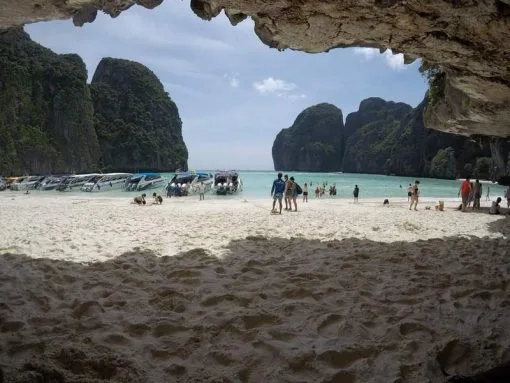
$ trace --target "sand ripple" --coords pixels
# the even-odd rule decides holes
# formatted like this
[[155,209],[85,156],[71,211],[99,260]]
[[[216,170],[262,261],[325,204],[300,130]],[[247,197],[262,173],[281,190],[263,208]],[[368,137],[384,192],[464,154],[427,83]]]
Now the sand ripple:
[[135,250],[105,262],[86,264],[9,254],[0,255],[0,362],[7,382],[249,382],[443,382],[442,370],[449,374],[471,374],[510,360],[510,275],[508,239],[502,238],[449,238],[412,242],[385,243],[353,238],[326,242],[317,240],[256,237],[230,242],[227,257],[219,259],[200,248],[171,257],[160,257],[149,251]]

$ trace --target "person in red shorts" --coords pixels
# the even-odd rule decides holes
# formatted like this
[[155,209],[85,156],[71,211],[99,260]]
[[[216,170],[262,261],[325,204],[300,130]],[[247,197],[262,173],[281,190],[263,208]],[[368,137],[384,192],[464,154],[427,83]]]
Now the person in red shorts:
[[469,175],[461,184],[460,189],[458,195],[462,196],[462,211],[466,211],[467,203],[468,205],[469,196],[472,190],[470,179]]

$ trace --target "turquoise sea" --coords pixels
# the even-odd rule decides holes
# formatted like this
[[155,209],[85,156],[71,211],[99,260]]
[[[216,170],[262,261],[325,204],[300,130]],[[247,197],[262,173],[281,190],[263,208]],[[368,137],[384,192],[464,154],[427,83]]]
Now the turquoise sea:
[[[296,182],[302,186],[306,183],[314,185],[308,189],[313,199],[313,191],[318,184],[327,183],[326,195],[330,185],[336,184],[337,190],[337,198],[351,198],[354,185],[358,185],[360,189],[360,198],[407,198],[407,185],[414,182],[416,178],[366,174],[329,173],[284,172],[296,178]],[[240,171],[240,175],[244,185],[244,191],[235,196],[213,196],[218,199],[233,198],[268,198],[273,181],[276,177],[277,171]],[[460,181],[425,178],[418,178],[420,182],[420,195],[424,198],[457,198]],[[108,197],[123,197],[136,195],[138,192],[111,191],[91,193],[77,191],[64,193],[69,195]],[[489,186],[491,199],[504,195],[505,187],[494,184],[483,183],[483,201]],[[55,191],[33,191],[32,193],[51,195],[60,194]],[[162,173],[163,177],[168,181],[173,177],[173,173]],[[214,170],[204,170],[194,169],[198,171],[214,173]],[[164,193],[163,189],[153,189],[159,193]],[[184,198],[194,198],[192,197],[180,197]]]
[[[460,185],[460,181],[425,178],[415,178],[380,175],[343,173],[317,173],[295,172],[284,172],[295,178],[296,182],[302,186],[306,183],[314,185],[309,188],[309,193],[313,196],[313,191],[318,184],[327,183],[326,193],[331,185],[336,184],[337,192],[336,198],[352,198],[353,187],[357,184],[360,189],[360,198],[375,198],[384,197],[389,198],[402,197],[407,198],[407,187],[417,179],[420,180],[420,196],[428,197],[456,198]],[[249,197],[265,197],[269,196],[272,183],[278,173],[274,171],[245,171],[240,173],[244,186],[243,195]],[[505,187],[495,184],[483,184],[484,199],[488,187],[490,187],[490,194],[491,198],[504,195]]]

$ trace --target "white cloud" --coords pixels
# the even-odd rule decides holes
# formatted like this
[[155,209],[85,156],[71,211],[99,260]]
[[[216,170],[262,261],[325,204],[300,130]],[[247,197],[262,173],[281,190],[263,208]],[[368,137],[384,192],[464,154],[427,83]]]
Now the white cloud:
[[362,55],[367,60],[369,60],[376,56],[379,52],[379,50],[375,48],[361,48],[357,47],[359,48],[354,48],[354,53],[358,55]]
[[[403,54],[393,54],[391,50],[389,49],[381,54],[385,61],[387,66],[394,70],[400,70],[405,69],[404,59]],[[379,57],[379,49],[375,48],[354,48],[354,52],[355,54],[363,56],[366,61],[370,60],[376,57]]]
[[385,58],[387,65],[391,68],[395,70],[400,70],[405,69],[404,59],[403,54],[393,54],[391,50],[386,50],[383,54]]
[[227,79],[228,82],[230,86],[234,88],[238,88],[240,85],[239,75],[240,74],[236,73],[232,75],[226,74],[225,73],[224,78]]
[[235,78],[231,78],[229,83],[231,87],[237,88],[238,86],[239,88],[240,83],[239,79],[234,77]]
[[272,77],[268,77],[260,82],[253,82],[253,86],[258,92],[262,94],[267,93],[277,93],[277,96],[293,90],[297,88],[296,84],[290,82],[286,82],[280,79],[276,79]]

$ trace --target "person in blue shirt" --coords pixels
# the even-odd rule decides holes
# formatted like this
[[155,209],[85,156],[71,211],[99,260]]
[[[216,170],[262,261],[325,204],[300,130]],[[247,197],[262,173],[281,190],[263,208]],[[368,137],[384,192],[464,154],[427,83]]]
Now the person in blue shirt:
[[285,189],[285,181],[282,180],[282,173],[278,173],[278,177],[273,183],[271,191],[271,195],[273,198],[272,213],[277,213],[276,206],[276,202],[278,199],[279,207],[279,214],[281,214],[282,210],[282,200]]

